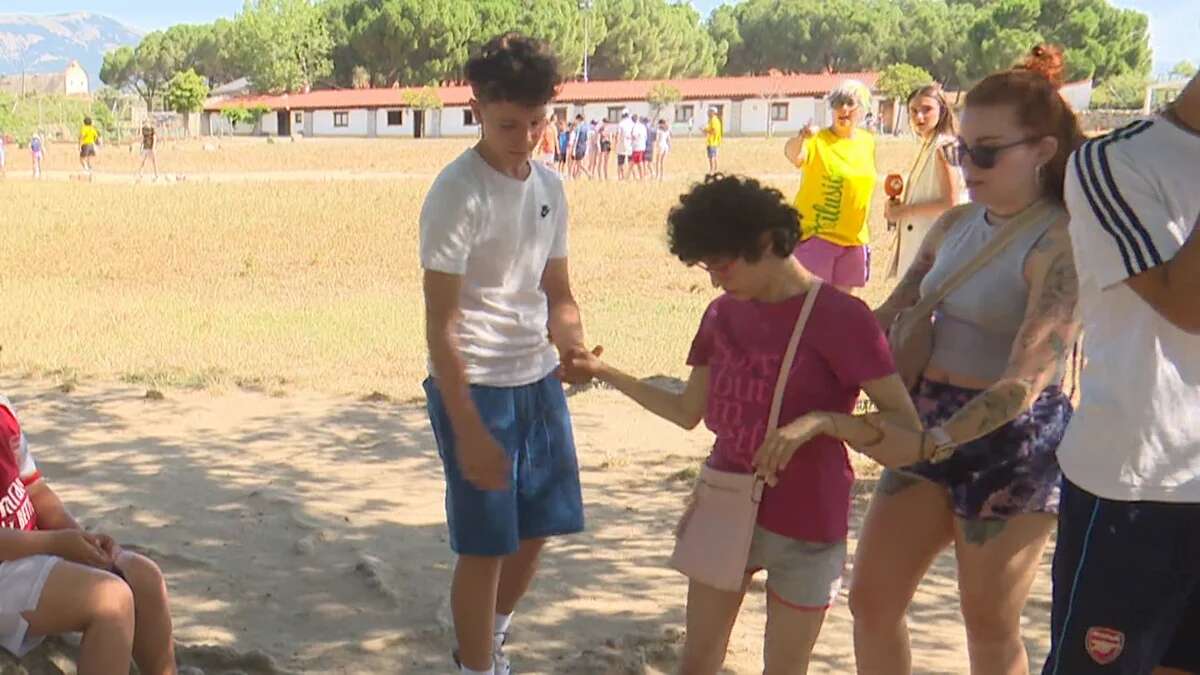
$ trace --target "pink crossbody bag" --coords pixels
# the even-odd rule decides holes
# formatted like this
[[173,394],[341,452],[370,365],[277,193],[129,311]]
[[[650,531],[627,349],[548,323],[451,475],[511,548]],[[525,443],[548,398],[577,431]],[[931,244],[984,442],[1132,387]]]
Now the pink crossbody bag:
[[[676,543],[669,565],[694,581],[722,590],[737,591],[742,590],[764,484],[758,474],[717,471],[706,464],[702,468],[688,505],[676,531]],[[782,360],[768,419],[768,431],[777,428],[784,391],[799,343],[822,283],[817,279],[808,293]]]

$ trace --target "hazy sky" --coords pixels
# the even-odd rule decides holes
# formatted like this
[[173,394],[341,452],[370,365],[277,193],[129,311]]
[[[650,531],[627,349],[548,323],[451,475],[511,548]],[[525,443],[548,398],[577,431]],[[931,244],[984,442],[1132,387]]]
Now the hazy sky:
[[[110,15],[140,29],[156,29],[183,22],[208,22],[219,16],[231,16],[243,6],[242,0],[206,0],[202,3],[196,2],[179,3],[160,0],[1,0],[0,12],[53,13],[75,11],[86,11]],[[1200,63],[1200,0],[1113,0],[1119,6],[1137,9],[1149,14],[1151,18],[1152,44],[1157,62],[1173,63],[1186,58]],[[692,0],[693,4],[706,15],[724,0]]]

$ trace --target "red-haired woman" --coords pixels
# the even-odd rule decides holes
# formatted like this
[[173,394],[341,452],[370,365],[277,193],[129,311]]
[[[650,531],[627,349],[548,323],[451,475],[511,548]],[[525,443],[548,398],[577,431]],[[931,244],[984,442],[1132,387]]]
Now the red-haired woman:
[[1078,329],[1075,315],[1077,281],[1062,203],[1064,174],[1069,156],[1084,140],[1075,115],[1058,92],[1062,62],[1059,50],[1040,45],[1024,65],[988,77],[969,92],[952,158],[962,166],[973,203],[951,209],[936,222],[908,273],[877,314],[884,325],[928,295],[997,237],[1012,238],[991,261],[945,297],[936,308],[932,359],[912,392],[923,422],[941,452],[956,448],[948,460],[885,471],[866,516],[857,553],[849,604],[855,618],[856,662],[861,673],[907,673],[912,669],[905,615],[916,589],[935,557],[950,544],[956,551],[961,611],[965,620],[972,674],[1027,674],[1028,658],[1020,635],[1020,616],[1058,510],[1060,477],[1055,453],[1073,409],[1059,386]]

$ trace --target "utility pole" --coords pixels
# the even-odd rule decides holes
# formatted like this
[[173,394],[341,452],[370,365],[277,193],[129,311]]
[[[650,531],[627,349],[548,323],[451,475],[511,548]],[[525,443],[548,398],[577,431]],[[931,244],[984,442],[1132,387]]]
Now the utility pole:
[[580,7],[584,13],[584,33],[583,56],[583,69],[582,78],[584,82],[589,82],[589,63],[590,41],[590,28],[592,0],[580,0]]

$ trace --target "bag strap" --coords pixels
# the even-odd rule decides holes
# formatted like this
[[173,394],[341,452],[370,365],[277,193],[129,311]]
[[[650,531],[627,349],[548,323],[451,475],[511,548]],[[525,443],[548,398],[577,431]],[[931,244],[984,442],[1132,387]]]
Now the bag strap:
[[[932,293],[922,298],[914,308],[914,312],[923,313],[930,313],[951,293],[990,262],[1024,231],[1054,210],[1054,206],[1044,200],[1039,200],[1015,217],[1000,234],[994,237],[971,259],[947,279]],[[977,212],[972,210],[969,217],[974,217]]]
[[780,367],[780,371],[776,383],[768,420],[768,431],[777,428],[785,388],[798,348],[798,344],[807,324],[822,284],[821,280],[814,279],[806,298],[791,336]]

